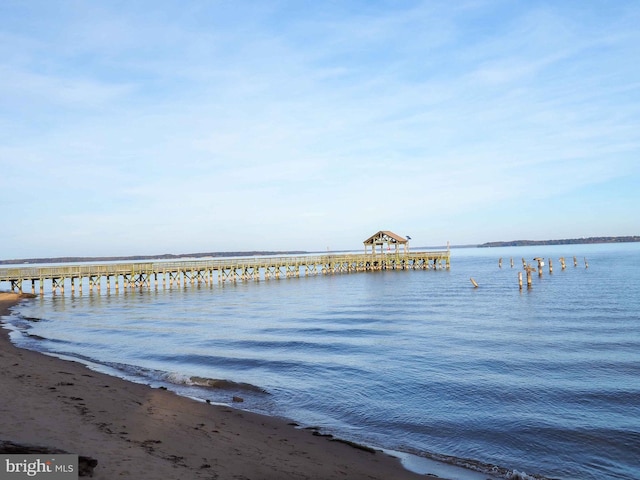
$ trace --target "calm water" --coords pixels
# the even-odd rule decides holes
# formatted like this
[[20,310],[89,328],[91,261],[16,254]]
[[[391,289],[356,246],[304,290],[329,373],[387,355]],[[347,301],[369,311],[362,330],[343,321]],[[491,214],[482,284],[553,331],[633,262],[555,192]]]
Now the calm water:
[[[395,271],[345,274],[197,287],[88,294],[44,297],[22,305],[11,320],[24,335],[13,334],[15,341],[29,347],[79,357],[153,385],[164,384],[192,396],[228,404],[234,394],[246,399],[241,407],[294,419],[304,425],[316,425],[341,437],[385,448],[428,456],[445,455],[453,463],[469,458],[487,465],[559,479],[640,479],[640,244],[625,244],[452,250],[451,271]],[[519,291],[517,281],[522,256],[530,262],[535,255],[553,259],[554,273],[534,274],[532,290]],[[229,384],[224,389],[197,386],[210,384],[209,379],[224,379],[249,385]],[[558,257],[567,256],[567,268],[562,272]],[[572,256],[578,255],[578,267],[573,266]],[[481,286],[474,290],[470,276]]]

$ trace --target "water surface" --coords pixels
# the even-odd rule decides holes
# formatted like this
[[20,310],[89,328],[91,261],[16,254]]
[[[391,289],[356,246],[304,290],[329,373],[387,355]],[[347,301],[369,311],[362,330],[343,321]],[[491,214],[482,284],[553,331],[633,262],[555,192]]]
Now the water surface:
[[[121,375],[157,385],[164,384],[192,396],[228,404],[234,394],[244,398],[243,408],[291,418],[305,425],[316,425],[338,436],[378,447],[465,463],[462,459],[476,460],[486,472],[493,466],[560,479],[640,479],[640,244],[609,244],[452,250],[451,271],[393,271],[341,274],[208,286],[95,293],[74,296],[48,295],[22,305],[12,321],[24,334],[13,338],[28,347],[73,356],[116,370]],[[553,259],[554,273],[534,274],[532,289],[519,290],[517,275],[524,259],[531,263],[535,255]],[[223,379],[235,382],[213,389],[209,379]],[[561,270],[558,257],[567,257],[567,269]],[[470,277],[480,285],[474,289]]]

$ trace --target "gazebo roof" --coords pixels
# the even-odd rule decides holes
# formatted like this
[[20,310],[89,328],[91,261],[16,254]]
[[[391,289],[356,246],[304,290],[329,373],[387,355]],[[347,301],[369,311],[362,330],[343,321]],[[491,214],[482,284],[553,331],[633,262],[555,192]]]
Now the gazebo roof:
[[367,239],[363,243],[366,245],[374,245],[384,243],[395,243],[404,244],[409,243],[407,239],[390,231],[379,231]]

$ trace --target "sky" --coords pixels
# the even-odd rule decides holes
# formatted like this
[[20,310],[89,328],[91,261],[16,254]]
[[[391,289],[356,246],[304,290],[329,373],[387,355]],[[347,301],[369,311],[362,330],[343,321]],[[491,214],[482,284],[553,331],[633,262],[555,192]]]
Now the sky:
[[411,246],[475,244],[491,241],[640,234],[640,2],[600,0],[459,0],[341,0],[181,1],[1,0],[0,5],[0,259],[66,256],[99,256],[227,251],[360,249],[364,240],[381,229],[412,237]]

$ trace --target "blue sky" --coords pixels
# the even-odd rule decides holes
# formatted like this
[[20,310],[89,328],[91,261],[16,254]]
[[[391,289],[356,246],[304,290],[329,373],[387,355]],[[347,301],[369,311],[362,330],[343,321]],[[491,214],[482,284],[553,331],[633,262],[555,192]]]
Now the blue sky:
[[382,228],[412,237],[413,246],[479,243],[496,240],[564,238],[640,234],[640,3],[623,1],[294,1],[95,1],[3,0],[0,13],[0,258],[77,255],[126,255],[241,250],[300,250],[359,249],[366,238]]

